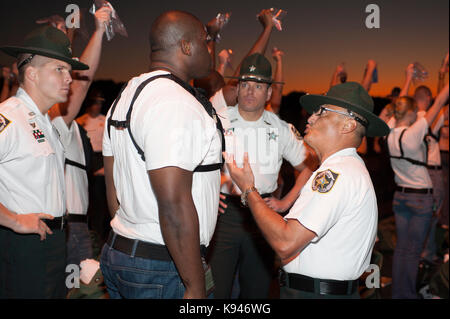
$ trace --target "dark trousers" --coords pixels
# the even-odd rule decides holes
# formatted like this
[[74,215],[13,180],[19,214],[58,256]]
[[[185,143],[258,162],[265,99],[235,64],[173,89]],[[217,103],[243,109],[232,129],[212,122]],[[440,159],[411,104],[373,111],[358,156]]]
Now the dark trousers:
[[246,299],[263,298],[268,298],[270,284],[273,277],[274,269],[274,252],[263,237],[254,220],[249,209],[241,207],[237,202],[227,198],[226,202],[228,206],[224,214],[219,214],[218,221],[213,239],[209,247],[209,254],[208,258],[212,271],[215,284],[214,296],[218,299],[226,299],[230,298],[235,273],[238,268],[239,272],[240,298]]
[[42,299],[65,298],[66,294],[65,278],[66,254],[65,231],[58,230],[54,230],[52,235],[47,234],[46,240],[41,241],[39,235],[33,234],[18,234],[4,227],[0,227],[0,299],[11,298]]

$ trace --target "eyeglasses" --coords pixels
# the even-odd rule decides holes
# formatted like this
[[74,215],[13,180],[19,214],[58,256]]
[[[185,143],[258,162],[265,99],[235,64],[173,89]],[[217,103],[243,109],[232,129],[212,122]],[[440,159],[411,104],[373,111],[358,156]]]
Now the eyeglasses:
[[349,117],[353,118],[356,121],[362,125],[367,128],[368,124],[368,122],[356,116],[352,111],[348,110],[347,109],[347,113],[340,111],[328,108],[321,105],[317,111],[312,114],[314,114],[318,116],[321,116],[322,115],[324,111],[328,111],[336,113]]

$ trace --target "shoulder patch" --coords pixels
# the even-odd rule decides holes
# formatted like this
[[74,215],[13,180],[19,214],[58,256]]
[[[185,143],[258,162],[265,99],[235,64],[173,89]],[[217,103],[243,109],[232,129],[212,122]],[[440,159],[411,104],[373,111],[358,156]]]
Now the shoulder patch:
[[298,140],[302,140],[302,136],[301,135],[298,131],[293,125],[289,125],[291,129],[291,130],[295,136]]
[[6,118],[6,117],[1,114],[0,115],[0,133],[4,131],[4,129],[12,122]]
[[333,187],[339,175],[339,174],[334,172],[329,169],[321,172],[318,172],[312,183],[312,189],[313,191],[317,191],[320,193],[328,193]]

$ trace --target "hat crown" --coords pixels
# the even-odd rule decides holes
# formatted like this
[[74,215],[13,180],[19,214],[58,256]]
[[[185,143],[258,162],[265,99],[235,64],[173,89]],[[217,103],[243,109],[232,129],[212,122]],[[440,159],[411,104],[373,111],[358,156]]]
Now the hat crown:
[[[355,82],[348,82],[336,85],[330,88],[326,95],[326,96],[338,99],[363,108],[367,111],[373,113],[374,105],[373,100],[367,92],[359,83]],[[356,114],[358,112],[355,110]]]
[[272,68],[270,63],[264,55],[256,53],[245,58],[242,63],[240,70],[240,79],[251,79],[253,78],[266,81],[267,82],[271,82],[272,72]]
[[68,58],[72,58],[71,44],[64,32],[54,27],[50,26],[44,26],[35,30],[26,36],[23,43],[23,47],[28,47],[36,49],[42,49],[56,52]]

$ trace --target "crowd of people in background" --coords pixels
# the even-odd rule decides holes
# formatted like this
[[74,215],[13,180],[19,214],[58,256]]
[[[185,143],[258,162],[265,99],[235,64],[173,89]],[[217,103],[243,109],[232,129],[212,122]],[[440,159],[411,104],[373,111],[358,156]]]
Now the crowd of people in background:
[[[123,84],[93,80],[101,59],[102,39],[112,10],[106,6],[95,13],[96,28],[78,62],[60,50],[55,38],[65,45],[67,30],[50,25],[38,28],[28,39],[43,37],[53,51],[33,49],[29,46],[0,48],[17,59],[14,65],[1,69],[0,123],[0,246],[10,246],[0,252],[0,298],[84,298],[88,297],[135,298],[205,298],[212,290],[200,291],[214,280],[214,298],[279,298],[278,269],[286,264],[272,236],[252,214],[255,206],[244,207],[240,199],[253,191],[239,188],[233,168],[213,166],[223,161],[222,151],[229,153],[239,135],[239,130],[251,127],[268,130],[268,139],[283,145],[283,151],[277,151],[274,168],[268,173],[257,173],[263,165],[251,163],[256,186],[266,206],[288,220],[296,213],[304,185],[314,180],[321,163],[316,149],[303,142],[305,131],[311,131],[320,115],[341,112],[324,104],[309,112],[302,103],[308,95],[302,88],[283,96],[284,55],[300,54],[269,46],[275,24],[273,9],[263,9],[257,17],[262,29],[255,39],[249,39],[249,49],[242,61],[234,61],[231,47],[216,53],[217,40],[222,26],[214,18],[204,26],[190,14],[175,11],[163,14],[151,25],[151,69]],[[367,237],[366,257],[352,265],[358,270],[369,261],[381,269],[381,284],[374,289],[366,286],[367,272],[358,273],[358,287],[351,286],[355,278],[322,278],[351,281],[348,296],[367,298],[448,298],[448,167],[449,163],[448,88],[449,57],[447,53],[438,72],[436,93],[417,80],[415,65],[405,61],[405,81],[385,97],[373,97],[373,113],[390,128],[387,136],[364,134],[351,161],[362,158],[373,183],[378,216],[374,242]],[[354,82],[342,64],[338,65],[329,79],[323,79],[323,92],[338,99],[351,99],[349,91],[368,92],[378,79],[376,61],[368,59],[362,79]],[[42,66],[41,58],[63,61],[67,78],[62,86],[67,98],[52,98],[51,88],[32,71]],[[165,153],[166,143],[172,143],[170,130],[181,126],[192,133],[202,146],[186,143]],[[69,290],[66,285],[66,265],[82,265],[82,287]],[[352,109],[351,118],[356,119],[354,131],[373,125],[364,114]],[[43,152],[31,147],[33,154],[15,148],[12,143],[31,143],[36,141],[48,148]],[[322,192],[327,192],[343,178],[330,174],[322,177],[329,187]],[[19,121],[26,132],[33,131],[34,139],[24,141],[15,126]],[[124,284],[130,281],[153,288],[142,294]],[[167,101],[184,101],[177,110],[166,111]],[[151,258],[147,262],[124,258],[123,252],[129,248],[131,257]],[[149,269],[164,272],[164,281],[144,272]],[[198,226],[188,226],[192,211],[198,213]],[[203,122],[199,131],[186,124],[187,120]],[[318,237],[317,231],[308,234],[310,248]],[[381,295],[380,288],[392,287],[392,294]],[[123,271],[126,267],[142,269],[140,274]],[[159,285],[170,286],[169,292],[152,289]],[[169,215],[170,209],[179,209],[181,217]],[[211,278],[200,278],[209,266]],[[156,105],[150,110],[145,109],[145,100]],[[259,107],[257,115],[251,107],[256,103]],[[49,154],[57,155],[49,165]],[[41,162],[34,160],[40,156],[47,157]],[[213,218],[207,211],[216,208]],[[208,161],[198,160],[201,153]],[[41,165],[47,170],[38,173]]]

